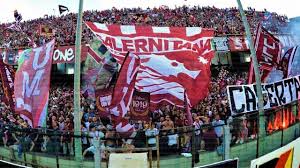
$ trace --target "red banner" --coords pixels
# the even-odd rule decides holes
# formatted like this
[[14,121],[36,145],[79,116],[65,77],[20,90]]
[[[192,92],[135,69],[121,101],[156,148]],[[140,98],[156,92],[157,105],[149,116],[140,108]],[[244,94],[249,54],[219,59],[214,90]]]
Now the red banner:
[[246,51],[250,50],[249,49],[249,46],[245,36],[232,36],[228,38],[229,50],[233,52]]
[[97,90],[95,94],[96,100],[96,104],[97,108],[99,111],[100,117],[106,117],[106,118],[110,116],[110,113],[109,108],[111,104],[112,98],[112,90],[110,89],[103,89],[101,90]]
[[15,73],[12,67],[6,64],[5,65],[3,61],[0,57],[0,78],[1,76],[2,85],[4,93],[4,100],[3,100],[6,104],[10,106],[11,109],[14,109],[14,79]]
[[[274,67],[275,68],[279,67],[279,63],[280,59],[281,51],[280,41],[271,34],[260,25],[257,29],[255,41],[255,46],[257,59],[260,66],[261,81],[266,83],[266,79]],[[250,70],[249,72],[248,83],[251,84],[255,82],[255,78],[252,60],[251,62]]]
[[155,106],[165,102],[183,107],[184,101],[184,89],[191,100],[191,105],[195,105],[207,96],[208,92],[208,88],[210,81],[210,62],[214,55],[214,52],[211,46],[211,41],[215,32],[211,29],[205,29],[198,27],[159,27],[145,26],[123,25],[107,25],[98,23],[86,22],[87,25],[111,52],[113,57],[120,63],[123,61],[127,51],[140,57],[141,61],[141,66],[138,73],[135,87],[138,91],[145,92],[149,92],[151,96],[151,106]]
[[20,56],[18,69],[16,73],[15,82],[15,90],[14,90],[16,101],[16,105],[15,110],[20,113],[21,117],[28,121],[29,124],[33,127],[43,126],[46,118],[48,104],[50,83],[50,78],[52,59],[55,41],[53,40],[41,47],[27,50]]
[[130,107],[130,111],[131,115],[130,116],[131,120],[138,120],[145,121],[149,121],[150,117],[149,119],[150,100],[150,94],[145,92],[141,92],[135,91],[133,95],[132,102]]

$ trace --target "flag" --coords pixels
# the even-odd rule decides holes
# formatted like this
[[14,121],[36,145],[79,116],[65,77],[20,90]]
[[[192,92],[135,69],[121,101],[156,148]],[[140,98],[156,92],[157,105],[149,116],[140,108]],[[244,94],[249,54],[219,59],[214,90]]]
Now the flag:
[[88,47],[88,55],[85,61],[82,73],[83,85],[82,89],[86,96],[93,99],[94,100],[99,101],[97,99],[99,93],[101,96],[101,91],[109,87],[109,83],[110,83],[113,76],[117,71],[118,69],[118,65],[116,61],[111,55],[110,53],[102,43],[101,41],[97,39],[98,40],[93,40]]
[[18,61],[18,68],[16,73],[14,82],[15,88],[14,93],[16,101],[15,111],[19,113],[22,118],[28,121],[29,124],[33,127],[43,126],[46,119],[48,103],[49,96],[50,80],[51,67],[52,63],[52,58],[55,42],[53,39],[52,41],[38,48],[29,49],[24,51],[21,55]]
[[2,83],[2,85],[4,92],[4,100],[3,100],[6,104],[10,106],[11,110],[15,109],[14,108],[14,81],[15,73],[13,67],[8,65],[4,63],[2,58],[0,58],[0,75]]
[[186,117],[188,122],[188,124],[190,127],[193,123],[192,114],[191,113],[191,109],[190,102],[186,93],[187,92],[184,92],[185,104]]
[[[260,25],[259,25],[256,31],[255,46],[256,54],[258,63],[260,66],[261,81],[265,83],[272,69],[277,68],[279,65],[280,58],[281,52],[281,48],[280,41]],[[255,82],[255,78],[252,59],[251,61],[250,70],[249,69],[248,79],[248,83],[251,84]]]
[[133,94],[136,80],[137,73],[140,65],[140,61],[138,57],[134,54],[128,53],[128,54],[125,58],[120,70],[118,78],[114,88],[113,91],[112,99],[110,108],[110,112],[114,121],[117,132],[127,137],[132,135],[134,132],[134,126],[130,124],[128,120],[125,117],[129,109]]
[[145,26],[123,25],[108,25],[90,22],[85,22],[91,30],[103,43],[118,62],[122,63],[127,52],[137,55],[140,59],[141,65],[138,73],[135,87],[138,91],[150,93],[152,109],[163,103],[173,104],[183,108],[184,100],[184,91],[185,89],[193,107],[196,104],[207,96],[208,92],[208,88],[210,81],[210,62],[214,55],[214,52],[211,46],[211,41],[215,31],[211,29],[205,29],[198,27],[157,27]]
[[42,36],[53,36],[54,34],[54,30],[46,25],[40,25],[39,28],[39,34]]
[[17,32],[22,31],[21,26],[19,24],[13,23],[15,24],[12,24],[6,28],[14,31],[19,31]]
[[280,62],[280,68],[283,72],[284,78],[287,78],[290,74],[293,62],[294,62],[295,53],[296,53],[298,46],[294,46],[296,47],[289,48],[283,55]]
[[21,22],[22,18],[22,15],[19,13],[18,12],[16,9],[14,12],[14,17],[17,24]]
[[59,10],[60,14],[65,13],[63,12],[68,11],[69,13],[69,11],[68,7],[61,5],[59,5]]

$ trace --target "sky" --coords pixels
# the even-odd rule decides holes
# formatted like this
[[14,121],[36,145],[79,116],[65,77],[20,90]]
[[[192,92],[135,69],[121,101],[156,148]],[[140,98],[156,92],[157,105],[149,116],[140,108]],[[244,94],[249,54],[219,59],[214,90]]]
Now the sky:
[[[77,12],[78,8],[79,0],[1,0],[0,11],[0,23],[5,23],[14,21],[13,12],[14,10],[18,10],[22,15],[24,20],[28,20],[37,18],[42,17],[46,14],[51,15],[59,15],[58,6],[59,4],[67,6],[71,12]],[[232,7],[237,6],[236,0],[84,0],[84,10],[96,10],[111,9],[112,7],[121,8],[128,7],[126,8],[140,7],[144,8],[151,7],[158,7],[162,5],[166,5],[172,8],[176,6],[180,6],[184,5],[191,6],[197,5],[202,6],[214,6],[219,8]],[[290,18],[300,16],[300,11],[296,0],[241,0],[243,4],[244,10],[248,7],[254,8],[258,10],[262,10],[265,8],[269,11],[279,13],[277,14],[286,15]]]

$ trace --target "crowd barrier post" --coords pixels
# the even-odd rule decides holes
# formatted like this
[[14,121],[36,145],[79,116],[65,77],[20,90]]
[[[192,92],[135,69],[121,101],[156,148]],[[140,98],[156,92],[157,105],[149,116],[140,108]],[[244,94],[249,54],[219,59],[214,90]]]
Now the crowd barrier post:
[[100,137],[94,137],[93,139],[95,149],[94,160],[94,167],[97,168],[101,168],[101,150],[100,141]]
[[160,153],[159,149],[160,151],[159,146],[159,135],[157,135],[156,138],[156,143],[157,157],[157,168],[160,168]]
[[224,160],[230,159],[230,146],[231,138],[229,125],[224,125],[223,127],[224,133],[224,137],[223,135],[224,139],[224,144],[223,142],[224,148]]
[[193,127],[192,130],[191,147],[192,153],[192,167],[196,166],[195,165],[195,148],[196,150],[195,145],[195,127]]

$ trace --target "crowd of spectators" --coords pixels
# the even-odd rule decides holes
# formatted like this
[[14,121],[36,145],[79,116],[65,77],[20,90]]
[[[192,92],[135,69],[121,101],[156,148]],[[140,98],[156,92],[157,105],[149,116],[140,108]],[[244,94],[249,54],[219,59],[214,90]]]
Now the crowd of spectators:
[[[66,154],[74,155],[74,124],[73,89],[69,84],[51,84],[46,127],[52,135],[40,134],[44,131],[38,132],[15,132],[5,126],[10,125],[26,130],[30,128],[28,122],[15,113],[4,102],[0,102],[0,134],[4,145],[21,153],[24,151],[34,151]],[[215,28],[217,35],[234,34],[243,34],[244,32],[240,16],[236,8],[219,9],[214,7],[184,7],[172,9],[165,7],[143,10],[138,8],[134,9],[115,9],[100,11],[85,11],[83,17],[85,21],[93,21],[103,23],[130,24],[160,26],[198,26],[206,28]],[[255,118],[251,121],[245,117],[237,119],[230,119],[230,113],[225,86],[235,84],[245,84],[246,73],[232,73],[222,68],[217,70],[217,74],[211,78],[211,82],[209,95],[196,106],[192,110],[193,125],[197,130],[206,125],[210,126],[196,131],[196,145],[198,150],[215,150],[222,144],[223,136],[223,131],[221,127],[225,122],[230,121],[232,126],[233,143],[243,143],[249,137],[256,138],[256,125]],[[189,125],[185,114],[185,110],[175,106],[167,105],[160,108],[150,113],[150,121],[131,121],[138,132],[136,138],[140,140],[134,142],[134,147],[153,146],[158,142],[152,137],[159,134],[163,135],[160,140],[161,148],[169,147],[166,151],[170,152],[179,147],[184,151],[191,151],[191,133],[187,132],[185,127]],[[10,24],[4,24],[0,25],[0,46],[9,43],[10,47],[14,48],[23,47],[29,47],[30,43],[27,37],[34,40],[37,45],[42,44],[55,37],[58,45],[70,45],[75,43],[76,14],[71,13],[66,15],[58,17],[50,16],[20,23],[23,32],[19,32],[7,29]],[[82,97],[81,102],[81,126],[82,134],[87,136],[82,139],[84,154],[95,151],[93,144],[93,137],[102,136],[106,138],[105,145],[108,147],[116,147],[118,146],[127,147],[129,152],[132,148],[125,140],[114,140],[110,139],[119,137],[115,131],[109,118],[101,117],[93,101]],[[256,11],[248,7],[246,13],[253,32],[259,22],[264,20],[266,11]],[[274,23],[281,25],[286,23],[287,18],[271,12],[271,18]],[[43,36],[39,35],[39,27],[45,24],[48,28],[53,30],[53,35]],[[83,34],[83,43],[88,43],[93,37],[92,33],[84,25]],[[3,94],[2,86],[0,88],[0,99]],[[276,27],[271,27],[270,30],[277,31]],[[179,134],[180,131],[185,133]]]
[[[190,7],[184,6],[171,9],[165,6],[159,7],[161,8],[147,9],[136,8],[130,9],[126,8],[122,9],[118,9],[114,8],[110,10],[96,11],[85,11],[83,15],[83,20],[110,24],[117,24],[130,25],[134,24],[139,25],[164,26],[191,26],[189,27],[196,26],[206,28],[211,28],[215,29],[217,35],[239,34],[244,34],[241,18],[237,8],[228,8],[222,9],[214,7],[202,7],[198,6]],[[0,46],[4,46],[8,44],[13,48],[27,47],[31,47],[32,43],[29,39],[33,40],[35,44],[40,45],[55,37],[58,46],[75,44],[76,14],[70,12],[69,14],[60,16],[59,17],[46,15],[42,18],[26,21],[20,23],[21,31],[12,30],[7,28],[13,23],[8,23],[0,24]],[[271,13],[265,10],[263,11],[257,11],[249,7],[246,13],[252,32],[254,31],[258,23],[265,21],[272,24],[267,24],[270,31],[277,32],[279,31],[278,27],[284,26],[287,22],[287,17],[278,15],[277,13]],[[83,29],[83,43],[87,43],[91,40],[93,35],[84,24]],[[47,30],[52,30],[53,34],[43,35],[40,34],[40,26],[45,26]]]
[[[5,129],[5,125],[12,125],[25,130],[30,128],[28,122],[15,113],[3,102],[1,102],[0,115],[1,136],[5,146],[18,151],[29,151],[48,152],[53,154],[58,153],[65,155],[69,154],[73,156],[74,152],[73,144],[74,146],[74,125],[73,90],[71,86],[67,84],[52,84],[51,86],[46,124],[49,133],[58,135],[47,136],[29,132],[16,134],[10,129]],[[208,150],[206,151],[216,150],[223,140],[223,130],[221,126],[225,124],[225,122],[230,120],[230,114],[225,89],[228,84],[245,84],[245,73],[230,73],[222,67],[216,76],[212,77],[210,92],[207,98],[200,102],[199,105],[192,109],[193,125],[196,129],[202,129],[196,131],[196,144],[199,150]],[[138,132],[135,138],[138,139],[134,143],[134,147],[155,146],[157,140],[152,136],[163,135],[160,139],[161,153],[166,153],[182,151],[187,152],[191,150],[191,133],[188,132],[189,125],[186,116],[185,110],[175,106],[167,105],[160,108],[155,111],[150,113],[150,121],[131,121],[135,126],[136,131]],[[81,101],[81,107],[82,115],[81,126],[82,134],[86,136],[82,140],[84,155],[94,151],[93,142],[93,137],[102,135],[106,138],[105,145],[108,147],[119,147],[128,145],[125,140],[112,140],[112,138],[121,138],[115,130],[109,118],[101,117],[93,101],[82,96]],[[232,127],[233,143],[243,143],[248,137],[256,135],[254,124],[250,125],[246,118],[240,118],[232,122]],[[0,88],[0,93],[3,93]]]

